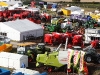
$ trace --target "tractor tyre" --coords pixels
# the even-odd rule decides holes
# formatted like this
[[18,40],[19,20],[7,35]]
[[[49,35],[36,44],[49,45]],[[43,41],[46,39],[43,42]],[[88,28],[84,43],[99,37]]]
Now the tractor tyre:
[[100,58],[98,58],[97,61],[98,64],[100,64]]
[[85,61],[88,63],[92,62],[92,57],[90,55],[86,55],[85,57]]
[[47,70],[48,72],[52,72],[53,70],[50,66]]
[[28,62],[32,62],[33,60],[31,56],[28,57]]
[[68,71],[67,66],[64,67],[64,72],[67,73]]
[[48,73],[49,72],[53,72],[55,67],[49,66],[47,68]]

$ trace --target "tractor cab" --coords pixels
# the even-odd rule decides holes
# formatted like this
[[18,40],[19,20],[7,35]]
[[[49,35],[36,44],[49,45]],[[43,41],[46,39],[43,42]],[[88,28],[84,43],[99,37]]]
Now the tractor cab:
[[27,50],[29,50],[33,49],[36,45],[36,43],[32,42],[26,42],[22,43],[18,43],[17,46],[17,53],[20,54],[26,54]]
[[35,49],[38,55],[39,54],[43,53],[44,54],[46,52],[51,52],[51,49],[46,47],[45,48],[45,43],[38,43],[38,44]]
[[45,44],[43,43],[38,43],[37,47],[41,49],[44,49],[45,48]]

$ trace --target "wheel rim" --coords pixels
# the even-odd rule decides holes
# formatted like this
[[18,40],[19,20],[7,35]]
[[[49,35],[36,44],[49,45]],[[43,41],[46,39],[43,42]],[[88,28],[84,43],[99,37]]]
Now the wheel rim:
[[98,63],[100,64],[100,59],[98,59]]
[[50,68],[49,67],[48,72],[52,72],[52,69]]
[[29,58],[28,61],[31,62],[32,62],[32,58]]
[[87,57],[87,61],[90,62],[91,62],[91,57]]
[[68,73],[72,72],[71,71],[71,69],[67,69]]
[[32,59],[29,59],[29,62],[32,62]]

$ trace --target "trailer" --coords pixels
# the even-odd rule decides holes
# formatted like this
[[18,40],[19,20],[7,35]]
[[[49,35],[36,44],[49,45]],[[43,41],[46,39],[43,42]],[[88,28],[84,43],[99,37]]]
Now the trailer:
[[[92,42],[90,41],[96,40],[100,41],[100,29],[91,29],[87,28],[89,29],[85,29],[85,35],[84,33],[85,37],[85,42],[86,44],[90,44]],[[100,43],[99,42],[99,44],[100,44]]]

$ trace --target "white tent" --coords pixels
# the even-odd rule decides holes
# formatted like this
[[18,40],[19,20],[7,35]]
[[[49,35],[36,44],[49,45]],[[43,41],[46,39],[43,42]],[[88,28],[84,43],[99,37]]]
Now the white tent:
[[28,66],[28,56],[19,54],[11,53],[5,52],[1,52],[0,55],[0,61],[3,61],[1,62],[0,62],[0,66],[12,68],[18,69],[19,67],[20,69],[23,62],[27,68]]
[[23,41],[24,40],[24,36],[25,37],[32,35],[35,37],[38,37],[43,36],[43,29],[41,25],[39,24],[35,24],[37,23],[32,22],[27,19],[20,20],[18,19],[19,20],[5,22],[0,22],[0,32],[4,33],[2,32],[7,33],[7,37],[11,39],[12,40],[19,41]]
[[11,10],[12,10],[18,7],[22,7],[23,3],[20,1],[11,1],[6,3],[10,5],[9,6],[8,9]]
[[74,11],[70,13],[72,14],[76,15],[74,14],[79,15],[84,15],[84,11],[79,11],[81,10],[77,11]]
[[33,8],[29,7],[29,8],[22,9],[25,10],[33,12],[37,12],[36,11],[40,12],[40,9],[38,8]]
[[70,12],[77,11],[81,10],[81,8],[76,6],[75,6],[70,6],[72,7],[68,7],[65,9],[72,11]]
[[79,8],[81,7],[74,6],[70,6],[72,7],[67,7],[66,9],[71,11],[71,14],[82,15],[84,15],[84,9]]

